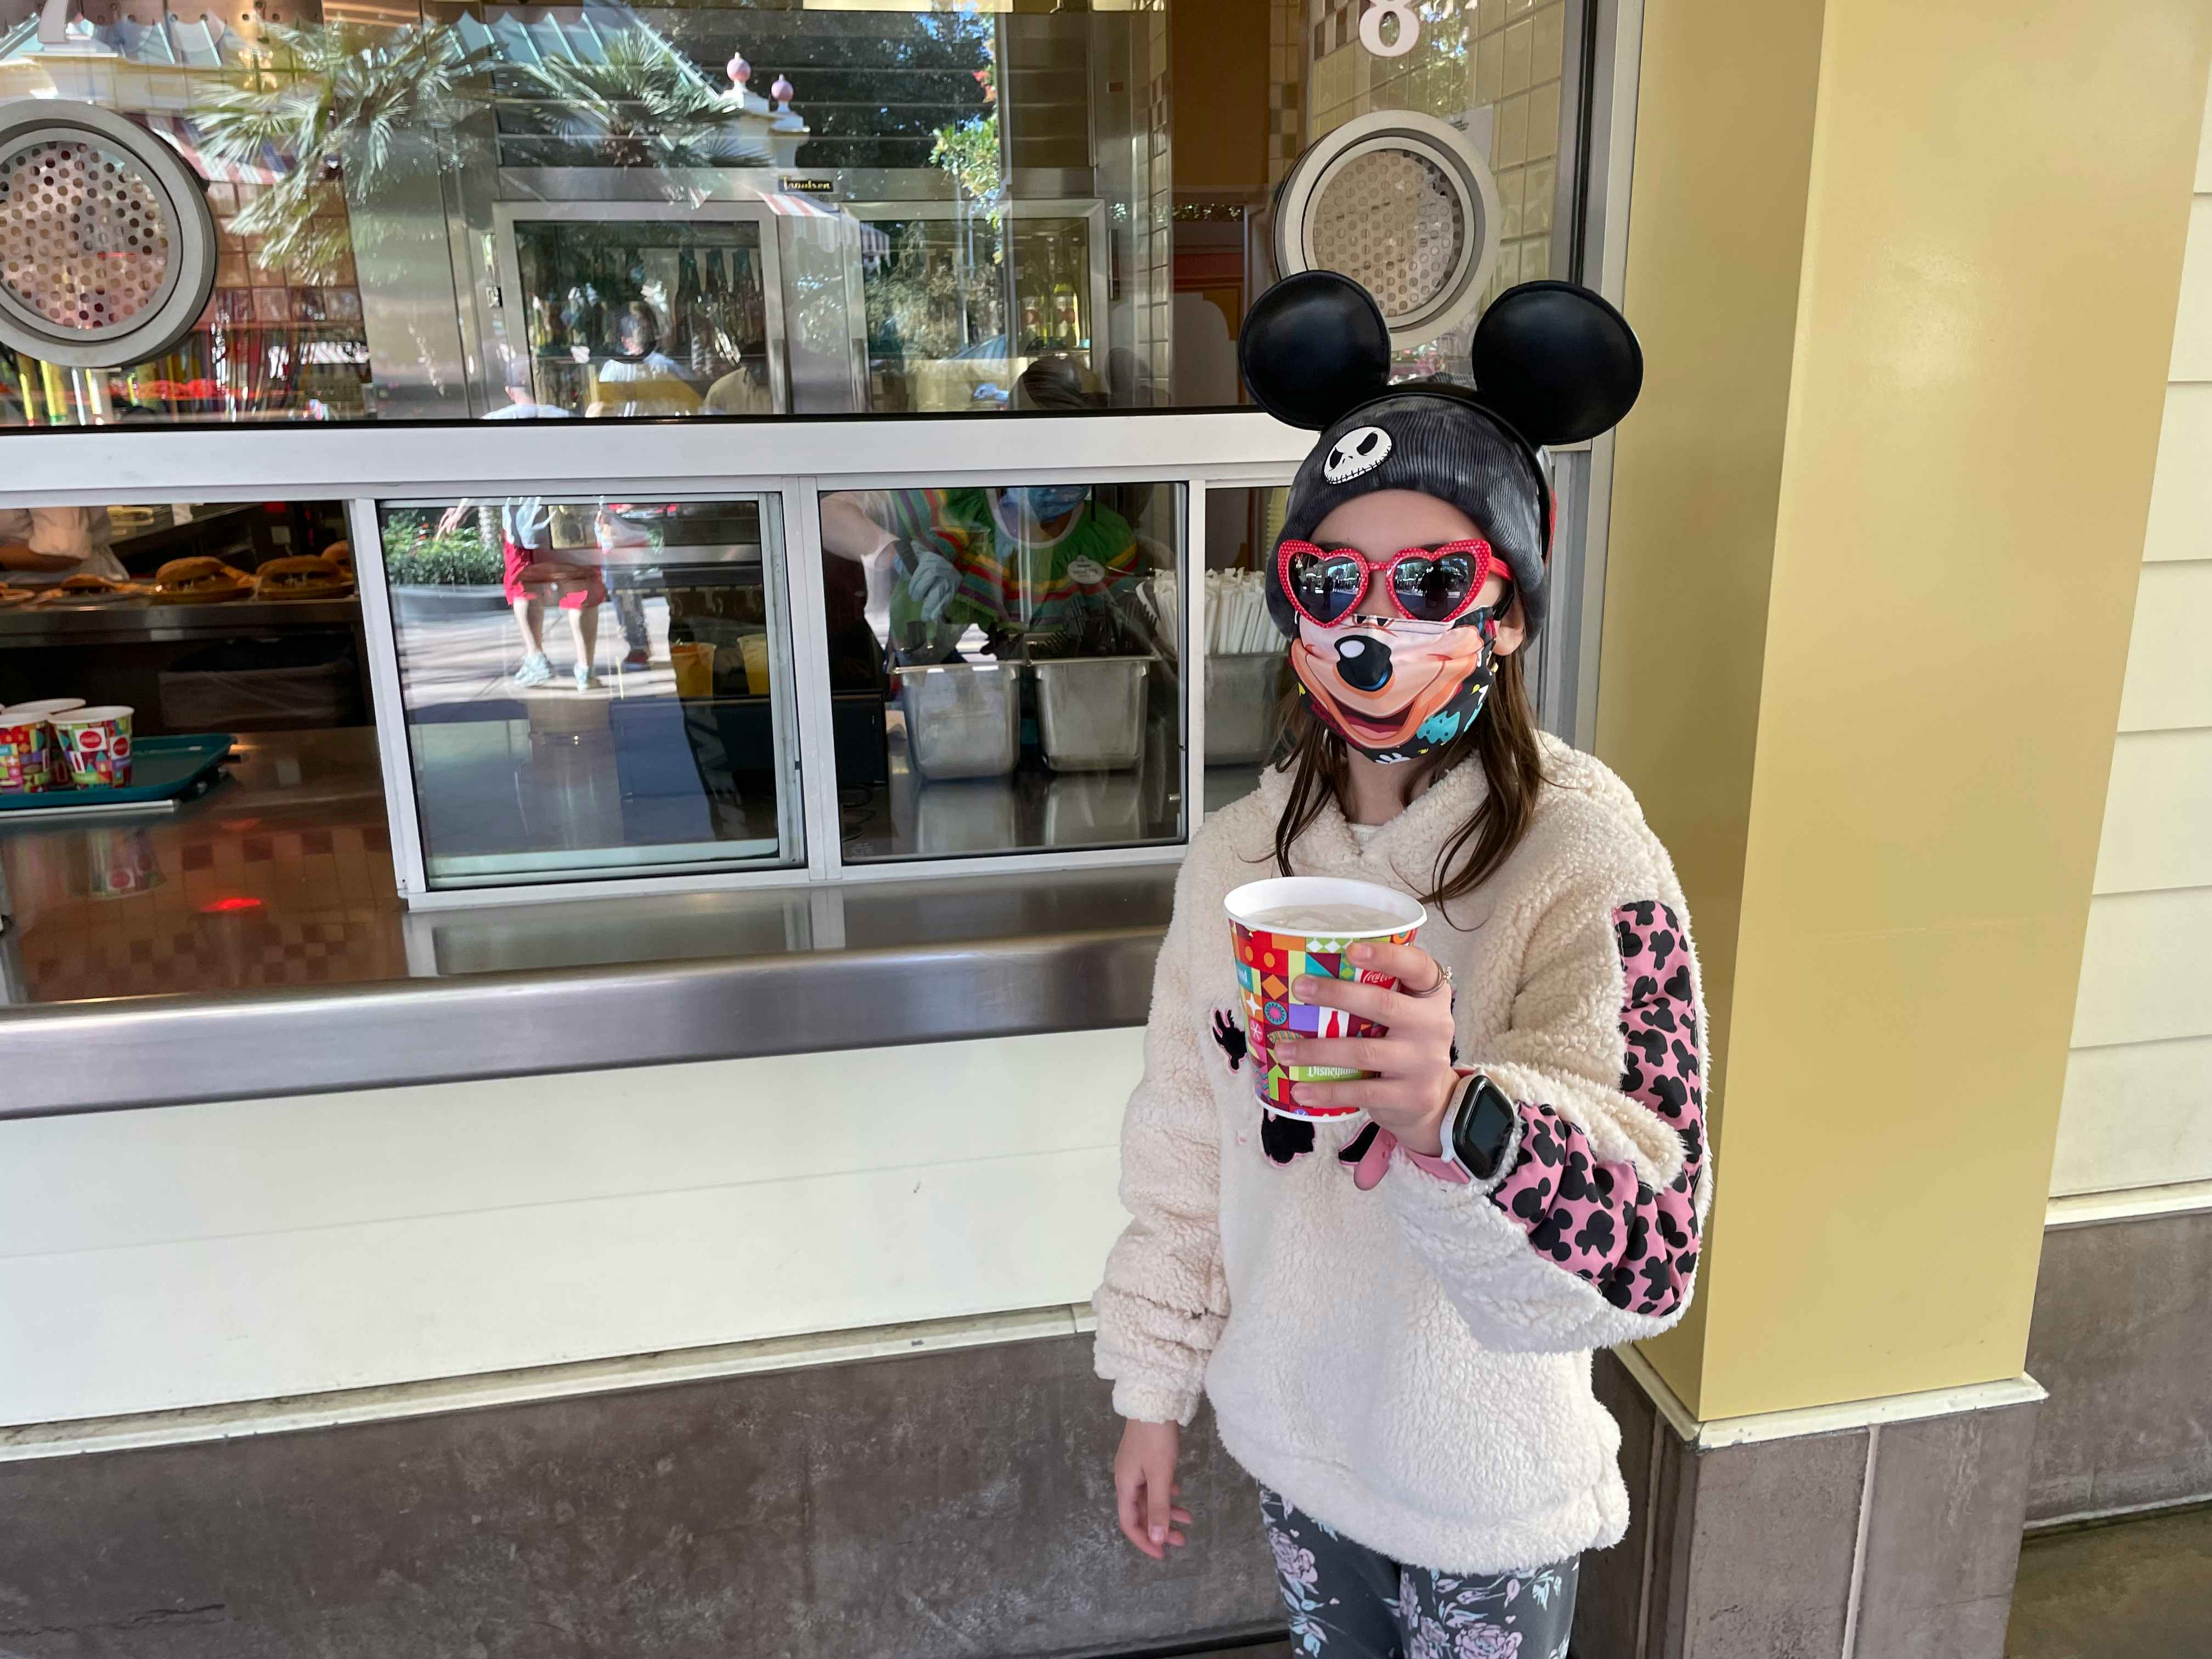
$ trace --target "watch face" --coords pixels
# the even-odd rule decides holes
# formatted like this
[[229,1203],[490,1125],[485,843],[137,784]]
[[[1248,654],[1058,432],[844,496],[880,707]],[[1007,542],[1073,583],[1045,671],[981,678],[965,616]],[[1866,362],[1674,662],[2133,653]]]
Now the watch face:
[[1488,1079],[1479,1079],[1459,1113],[1454,1127],[1454,1150],[1459,1160],[1476,1179],[1486,1179],[1495,1173],[1511,1134],[1516,1115],[1511,1104]]

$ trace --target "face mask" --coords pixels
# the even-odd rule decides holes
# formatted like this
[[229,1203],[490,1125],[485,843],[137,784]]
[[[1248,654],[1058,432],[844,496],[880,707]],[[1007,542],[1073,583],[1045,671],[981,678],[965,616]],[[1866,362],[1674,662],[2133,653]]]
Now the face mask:
[[1050,524],[1074,512],[1088,500],[1091,490],[1086,484],[1024,486],[1008,490],[1009,495],[1025,514],[1038,524]]
[[1347,626],[1323,627],[1303,617],[1289,651],[1300,696],[1313,715],[1351,745],[1377,762],[1394,763],[1417,758],[1454,740],[1477,719],[1494,681],[1496,618],[1485,608],[1454,625],[1439,627],[1404,621],[1359,621]]

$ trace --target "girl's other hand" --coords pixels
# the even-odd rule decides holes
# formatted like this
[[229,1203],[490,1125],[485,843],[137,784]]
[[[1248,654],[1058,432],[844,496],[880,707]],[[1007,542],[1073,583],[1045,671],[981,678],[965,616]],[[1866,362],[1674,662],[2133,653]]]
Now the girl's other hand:
[[1120,1530],[1138,1550],[1155,1560],[1164,1560],[1169,1547],[1181,1548],[1188,1540],[1181,1529],[1193,1523],[1192,1514],[1173,1504],[1181,1492],[1173,1478],[1181,1442],[1178,1425],[1127,1419],[1115,1462],[1114,1473]]
[[[1376,1073],[1370,1079],[1295,1085],[1295,1100],[1306,1105],[1358,1108],[1412,1151],[1433,1157],[1442,1152],[1442,1121],[1459,1084],[1451,1057],[1455,1030],[1449,988],[1416,996],[1403,989],[1322,977],[1301,977],[1291,989],[1298,1000],[1340,1009],[1387,1028],[1383,1036],[1358,1038],[1273,1037],[1269,1048],[1281,1064],[1340,1066]],[[1443,975],[1434,958],[1417,946],[1374,943],[1351,945],[1348,955],[1358,967],[1393,975],[1400,988],[1425,990],[1439,986]]]

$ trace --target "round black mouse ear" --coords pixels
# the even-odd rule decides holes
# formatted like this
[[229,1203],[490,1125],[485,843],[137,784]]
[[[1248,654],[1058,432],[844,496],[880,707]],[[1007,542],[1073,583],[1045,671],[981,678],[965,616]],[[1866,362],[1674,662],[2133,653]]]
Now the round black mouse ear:
[[1379,394],[1387,385],[1390,359],[1389,330],[1378,305],[1361,285],[1334,271],[1313,270],[1288,276],[1265,291],[1250,307],[1239,334],[1239,357],[1246,385],[1260,406],[1290,425],[1320,430],[1359,403]]
[[1635,335],[1620,313],[1592,290],[1565,282],[1541,281],[1516,285],[1499,296],[1480,319],[1472,341],[1471,364],[1479,398],[1503,415],[1532,443],[1547,446],[1581,441],[1609,429],[1626,416],[1637,399],[1643,380],[1643,356]]

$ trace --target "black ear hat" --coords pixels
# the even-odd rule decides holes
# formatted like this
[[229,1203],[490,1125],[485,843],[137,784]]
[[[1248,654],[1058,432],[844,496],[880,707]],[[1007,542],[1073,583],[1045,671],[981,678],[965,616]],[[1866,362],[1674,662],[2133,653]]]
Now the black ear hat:
[[[1378,489],[1412,489],[1451,501],[1474,520],[1513,574],[1532,634],[1547,609],[1544,575],[1552,526],[1552,500],[1540,447],[1584,441],[1615,425],[1634,403],[1643,380],[1641,349],[1621,313],[1593,292],[1568,283],[1523,283],[1498,296],[1477,324],[1470,353],[1476,385],[1473,391],[1438,380],[1389,384],[1390,337],[1379,307],[1361,286],[1338,273],[1315,270],[1285,278],[1261,296],[1249,313],[1239,338],[1245,383],[1260,405],[1287,423],[1320,431],[1321,439],[1294,480],[1282,535],[1304,540],[1339,503]],[[1274,586],[1271,568],[1271,611],[1285,634],[1295,633],[1295,613]]]

